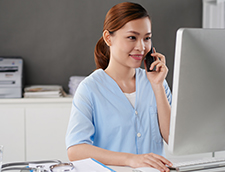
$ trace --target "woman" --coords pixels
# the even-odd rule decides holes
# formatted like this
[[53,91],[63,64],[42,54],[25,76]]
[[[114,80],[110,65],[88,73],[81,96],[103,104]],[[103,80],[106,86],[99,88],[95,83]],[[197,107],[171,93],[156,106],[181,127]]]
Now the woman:
[[171,166],[171,163],[163,157],[163,139],[168,142],[170,114],[171,92],[165,80],[168,70],[165,63],[165,57],[161,54],[155,51],[152,55],[156,59],[150,67],[151,71],[156,66],[156,71],[150,72],[146,72],[146,62],[145,65],[145,70],[140,68],[142,61],[151,48],[151,20],[145,9],[139,4],[126,2],[118,4],[111,8],[107,14],[104,22],[103,35],[96,45],[95,52],[95,60],[97,68],[93,73],[80,83],[73,100],[71,115],[67,132],[66,141],[70,161],[91,157],[107,165],[121,165],[125,166],[138,167],[148,166],[156,168],[162,171],[168,171],[167,165]]

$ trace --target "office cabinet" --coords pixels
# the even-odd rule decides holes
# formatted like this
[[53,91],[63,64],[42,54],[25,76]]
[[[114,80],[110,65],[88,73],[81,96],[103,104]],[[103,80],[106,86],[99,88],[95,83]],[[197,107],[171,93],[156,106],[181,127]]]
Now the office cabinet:
[[69,119],[72,102],[72,98],[62,98],[30,99],[21,99],[0,99],[0,144],[4,145],[3,160],[4,163],[7,162],[39,160],[43,160],[58,159],[65,162],[68,162],[67,153],[65,143],[65,136]]
[[69,118],[70,108],[62,107],[48,107],[44,108],[39,107],[35,108],[26,108],[26,146],[27,144],[26,151],[26,156],[27,160],[48,159],[57,159],[68,162],[66,151],[65,140],[65,135]]
[[0,145],[4,145],[3,152],[3,162],[18,161],[23,161],[25,158],[25,153],[24,155],[25,149],[25,136],[24,132],[25,122],[24,109],[22,108],[5,108],[1,106],[0,111]]

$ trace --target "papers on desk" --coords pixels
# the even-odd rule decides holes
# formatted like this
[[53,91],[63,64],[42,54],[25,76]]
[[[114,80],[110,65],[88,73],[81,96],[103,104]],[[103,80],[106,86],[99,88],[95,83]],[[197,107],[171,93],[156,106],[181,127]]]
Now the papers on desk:
[[[115,171],[106,166],[95,160],[90,158],[86,159],[85,159],[77,161],[73,161],[72,164],[73,164],[75,168],[74,172],[115,172]],[[46,170],[49,172],[50,172],[50,168],[49,167],[55,164],[49,163],[45,163],[47,164],[29,164],[29,167],[32,168],[36,168],[37,166],[41,166]]]
[[102,164],[94,159],[88,158],[89,159],[79,160],[81,161],[76,161],[72,162],[74,165],[77,171],[75,172],[115,172],[115,171]]
[[35,85],[31,86],[25,87],[24,92],[24,98],[50,98],[65,97],[66,95],[66,94],[63,89],[62,86],[56,85]]

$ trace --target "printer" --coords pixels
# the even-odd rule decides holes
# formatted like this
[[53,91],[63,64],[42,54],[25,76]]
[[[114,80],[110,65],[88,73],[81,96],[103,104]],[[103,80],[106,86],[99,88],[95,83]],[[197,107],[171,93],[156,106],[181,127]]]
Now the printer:
[[0,56],[0,98],[20,98],[22,97],[23,81],[23,59],[20,57],[8,57]]

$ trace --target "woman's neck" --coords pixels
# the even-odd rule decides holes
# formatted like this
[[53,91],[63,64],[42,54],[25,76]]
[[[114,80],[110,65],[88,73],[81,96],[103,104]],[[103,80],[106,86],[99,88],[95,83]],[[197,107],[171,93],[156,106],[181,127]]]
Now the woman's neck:
[[114,67],[111,65],[109,65],[105,70],[106,73],[114,79],[117,80],[121,80],[126,81],[133,80],[135,77],[135,68],[122,67],[116,66],[118,67]]
[[105,70],[106,73],[118,84],[122,91],[126,93],[130,93],[135,92],[136,88],[135,87],[135,68],[129,68],[118,66],[115,69],[111,64],[111,66],[109,65]]

